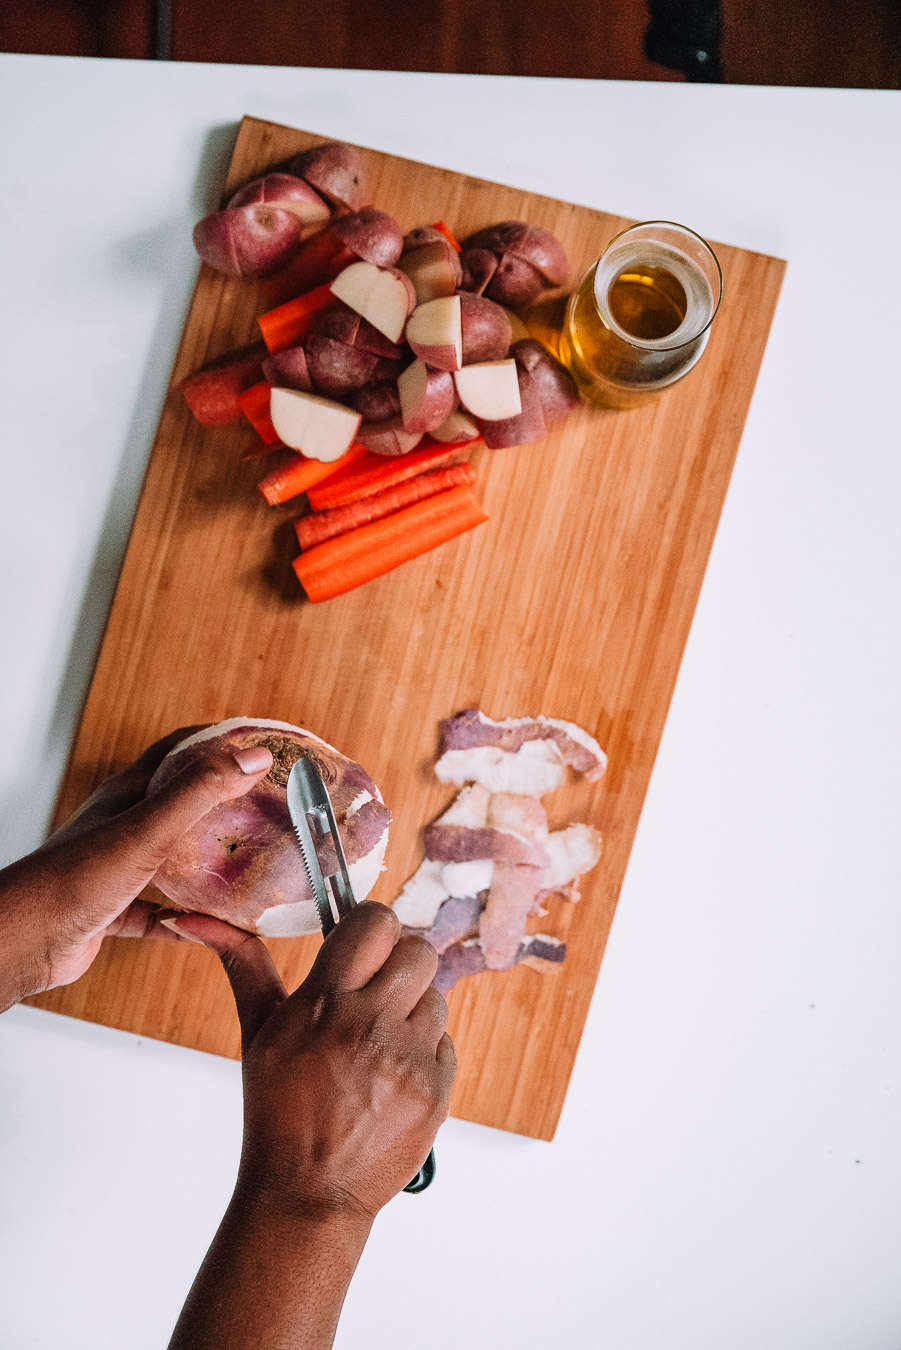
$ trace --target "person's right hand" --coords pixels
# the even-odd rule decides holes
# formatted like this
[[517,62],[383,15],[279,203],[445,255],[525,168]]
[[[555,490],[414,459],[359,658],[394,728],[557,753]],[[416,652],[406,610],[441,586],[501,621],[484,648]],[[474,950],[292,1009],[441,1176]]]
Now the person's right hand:
[[237,1192],[250,1196],[268,1195],[314,1212],[345,1214],[371,1223],[379,1209],[413,1179],[425,1161],[439,1126],[446,1118],[457,1065],[452,1043],[445,1031],[448,1006],[432,985],[438,955],[422,937],[401,935],[401,925],[391,909],[368,901],[352,910],[325,940],[307,980],[289,997],[261,940],[198,915],[180,915],[173,925],[181,933],[212,947],[221,958],[235,997],[242,1030],[245,1130]]

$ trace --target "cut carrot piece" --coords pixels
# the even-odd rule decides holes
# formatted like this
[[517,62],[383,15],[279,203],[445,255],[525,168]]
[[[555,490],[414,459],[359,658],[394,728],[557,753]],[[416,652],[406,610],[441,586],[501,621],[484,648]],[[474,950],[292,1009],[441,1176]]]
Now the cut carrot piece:
[[332,280],[350,263],[358,260],[357,256],[347,249],[332,231],[331,227],[327,227],[308,239],[298,253],[285,266],[262,282],[262,290],[271,305],[275,306],[294,298]]
[[237,403],[242,412],[257,432],[266,445],[273,445],[279,442],[279,437],[272,423],[269,412],[271,388],[268,382],[263,381],[253,385],[238,397]]
[[274,471],[257,484],[269,505],[277,505],[297,496],[368,453],[362,445],[354,444],[336,461],[324,462],[295,453],[290,461]]
[[371,454],[310,494],[310,505],[315,510],[323,510],[351,504],[450,461],[480,442],[466,442],[457,444],[442,444],[414,450],[402,456],[388,457]]
[[321,312],[337,302],[329,284],[325,284],[271,310],[259,317],[258,322],[268,351],[275,352],[297,343],[307,336],[315,320]]
[[304,550],[398,511],[418,501],[457,486],[473,486],[477,478],[475,469],[468,462],[421,474],[359,501],[324,512],[314,512],[297,520],[295,525],[299,546]]
[[461,246],[448,226],[442,221],[437,221],[432,226],[432,228],[443,234],[448,241],[458,253],[462,251]]
[[486,521],[488,517],[467,486],[458,486],[420,501],[383,519],[365,525],[316,546],[295,559],[293,567],[311,602],[318,603],[356,588],[431,550]]

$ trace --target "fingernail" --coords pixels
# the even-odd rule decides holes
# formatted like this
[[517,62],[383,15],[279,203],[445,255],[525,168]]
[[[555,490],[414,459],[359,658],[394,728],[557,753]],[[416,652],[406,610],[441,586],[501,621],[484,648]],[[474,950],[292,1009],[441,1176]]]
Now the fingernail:
[[272,753],[263,746],[254,746],[235,752],[233,758],[243,773],[250,775],[269,768],[272,762]]
[[201,945],[205,945],[200,939],[184,931],[177,926],[177,918],[166,918],[158,920],[162,926],[165,926],[181,938]]

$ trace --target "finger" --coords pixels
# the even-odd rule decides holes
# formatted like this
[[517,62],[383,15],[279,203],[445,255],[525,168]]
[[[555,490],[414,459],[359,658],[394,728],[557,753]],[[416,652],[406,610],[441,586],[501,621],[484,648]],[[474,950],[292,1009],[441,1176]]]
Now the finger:
[[448,1101],[456,1077],[457,1069],[457,1059],[455,1049],[450,1036],[446,1032],[442,1037],[437,1048],[436,1058],[442,1077],[443,1085]]
[[133,902],[109,924],[106,930],[106,936],[112,936],[134,938],[150,938],[172,942],[181,941],[177,932],[165,925],[165,920],[176,917],[176,911],[166,910],[145,901],[138,900]]
[[130,889],[134,894],[149,882],[180,838],[215,806],[244,794],[261,779],[272,765],[271,753],[263,747],[253,747],[234,756],[221,752],[212,752],[192,762],[157,791],[81,838],[81,843],[90,845],[92,878],[96,891],[102,894],[105,884],[119,894]]
[[400,936],[401,926],[392,909],[375,902],[363,902],[354,908],[329,935],[321,947],[309,975],[301,988],[313,986],[348,991],[362,989],[381,968],[392,952]]
[[434,978],[438,965],[438,956],[433,946],[423,937],[408,933],[400,938],[379,971],[370,980],[366,992],[373,1002],[398,1018],[407,1018],[417,1005]]
[[408,1023],[413,1029],[415,1034],[437,1054],[439,1044],[444,1037],[448,1016],[448,1009],[446,1001],[438,991],[429,985],[407,1019]]
[[286,998],[286,990],[265,945],[258,937],[209,916],[194,914],[183,914],[162,921],[177,933],[211,948],[220,958],[234,996],[242,1034],[242,1047],[245,1051],[270,1015]]
[[155,742],[144,751],[135,762],[103,781],[69,819],[62,828],[67,828],[77,820],[81,826],[106,819],[138,802],[143,798],[154,773],[168,753],[179,743],[203,728],[206,724],[198,724],[177,729]]

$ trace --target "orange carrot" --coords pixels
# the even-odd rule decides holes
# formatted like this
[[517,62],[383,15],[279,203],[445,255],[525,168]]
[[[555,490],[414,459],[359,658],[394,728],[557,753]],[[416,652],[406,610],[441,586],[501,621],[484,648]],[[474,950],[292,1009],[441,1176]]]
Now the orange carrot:
[[273,425],[269,414],[271,387],[268,382],[262,381],[245,390],[237,399],[238,406],[266,445],[274,445],[280,440]]
[[332,231],[331,227],[326,227],[308,239],[297,254],[283,267],[262,282],[262,289],[271,306],[275,306],[332,280],[349,264],[358,260],[357,256],[347,249]]
[[457,457],[479,441],[449,444],[433,444],[397,457],[388,457],[371,454],[309,494],[311,507],[315,510],[323,510],[351,504],[418,475],[426,470],[438,467]]
[[420,501],[391,515],[315,546],[294,561],[293,567],[311,602],[318,603],[356,588],[486,521],[488,517],[467,486],[458,486]]
[[260,316],[258,321],[266,345],[270,352],[275,352],[299,342],[307,336],[315,320],[322,311],[337,302],[328,282]]
[[306,491],[315,484],[328,478],[367,453],[362,445],[354,444],[336,461],[324,462],[295,453],[290,461],[275,470],[257,484],[269,505],[280,504]]
[[456,239],[449,227],[442,221],[438,221],[433,224],[432,228],[443,234],[448,241],[458,253],[462,251],[462,247]]
[[306,550],[327,540],[394,513],[416,502],[458,485],[473,486],[477,478],[475,469],[468,462],[424,473],[359,501],[324,512],[316,512],[300,518],[294,523],[301,550]]

